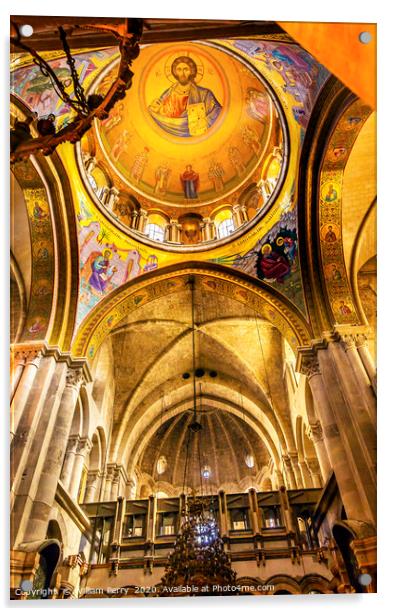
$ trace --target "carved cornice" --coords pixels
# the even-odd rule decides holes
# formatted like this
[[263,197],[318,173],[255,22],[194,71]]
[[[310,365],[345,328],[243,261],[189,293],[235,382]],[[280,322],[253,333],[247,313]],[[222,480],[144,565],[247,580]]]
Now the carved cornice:
[[40,342],[22,342],[10,345],[10,349],[11,361],[15,363],[25,363],[27,356],[34,356],[34,355],[42,357],[53,357],[58,362],[65,362],[70,369],[80,369],[83,371],[84,379],[86,383],[92,382],[92,377],[88,363],[85,358],[75,358],[69,353],[62,352],[57,346],[51,346],[41,340]]

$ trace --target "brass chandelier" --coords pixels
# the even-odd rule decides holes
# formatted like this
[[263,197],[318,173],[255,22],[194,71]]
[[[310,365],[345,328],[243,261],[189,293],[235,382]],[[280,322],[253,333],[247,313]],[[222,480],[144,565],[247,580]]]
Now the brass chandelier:
[[15,35],[11,39],[11,43],[17,48],[29,53],[43,75],[50,78],[52,86],[59,97],[75,114],[70,121],[57,131],[55,123],[56,119],[54,113],[40,118],[32,117],[24,121],[17,120],[10,132],[10,162],[14,163],[23,160],[28,159],[30,155],[41,152],[45,155],[51,155],[58,145],[67,141],[73,143],[77,143],[91,127],[95,118],[102,120],[106,119],[116,102],[124,98],[127,90],[131,87],[133,75],[131,68],[132,63],[140,53],[139,42],[142,35],[143,25],[143,20],[126,18],[123,25],[95,24],[86,23],[80,27],[112,33],[118,41],[120,54],[119,70],[116,77],[105,95],[93,93],[86,97],[83,87],[80,82],[73,57],[68,43],[65,30],[60,26],[57,31],[65,54],[73,85],[73,95],[68,94],[64,85],[50,65],[34,48],[22,41],[19,29],[16,24],[11,24]]
[[232,570],[230,560],[228,555],[215,518],[213,508],[208,506],[208,499],[204,498],[202,480],[203,472],[200,451],[202,425],[197,419],[197,410],[195,344],[195,304],[194,300],[195,286],[194,278],[190,277],[189,282],[191,290],[192,324],[193,397],[193,418],[188,427],[188,433],[183,484],[183,494],[185,489],[189,464],[189,453],[192,439],[198,439],[197,445],[201,495],[196,497],[193,485],[192,496],[185,499],[185,504],[182,511],[182,520],[179,532],[176,539],[173,551],[169,555],[165,573],[161,580],[161,596],[176,596],[216,595],[239,594],[236,585],[236,573]]

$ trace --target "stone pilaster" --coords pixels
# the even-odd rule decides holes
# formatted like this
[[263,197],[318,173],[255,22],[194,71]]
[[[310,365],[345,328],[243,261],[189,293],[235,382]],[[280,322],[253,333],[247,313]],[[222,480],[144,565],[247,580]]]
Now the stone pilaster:
[[226,497],[225,493],[222,489],[219,493],[219,500],[218,498],[219,505],[218,514],[219,520],[219,524],[220,532],[222,537],[228,537],[229,533],[228,532],[228,519],[227,510]]
[[304,487],[303,477],[302,476],[299,465],[298,454],[295,452],[289,452],[289,456],[290,458],[291,464],[295,477],[297,487],[300,488]]

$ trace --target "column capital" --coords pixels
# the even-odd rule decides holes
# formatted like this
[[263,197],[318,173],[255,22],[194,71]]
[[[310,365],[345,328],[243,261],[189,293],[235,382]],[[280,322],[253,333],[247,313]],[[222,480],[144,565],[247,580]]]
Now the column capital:
[[79,438],[78,440],[76,453],[80,455],[87,456],[90,452],[93,446],[92,441],[88,438]]
[[301,356],[300,368],[300,372],[306,375],[309,380],[316,375],[320,375],[321,373],[319,362],[316,354],[311,354]]
[[316,420],[316,421],[309,424],[309,435],[314,444],[319,441],[323,440],[323,431],[322,426],[319,420]]
[[342,343],[345,350],[346,351],[352,349],[352,350],[356,348],[356,339],[355,335],[351,334],[343,334],[341,337]]
[[68,368],[66,376],[66,386],[72,387],[78,390],[84,381],[84,377],[83,370],[82,368]]

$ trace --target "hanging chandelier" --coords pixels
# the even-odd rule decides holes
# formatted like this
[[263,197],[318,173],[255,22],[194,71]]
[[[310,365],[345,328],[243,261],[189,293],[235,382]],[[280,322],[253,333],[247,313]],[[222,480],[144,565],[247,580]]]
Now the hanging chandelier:
[[[18,162],[40,152],[46,155],[52,154],[59,144],[66,142],[77,143],[91,127],[95,118],[102,120],[106,119],[116,102],[124,98],[127,90],[131,87],[133,75],[131,68],[132,63],[138,56],[140,51],[139,44],[143,28],[143,20],[126,18],[123,25],[95,24],[86,24],[78,27],[111,32],[118,41],[120,54],[119,69],[116,77],[105,95],[93,93],[86,97],[83,87],[80,82],[65,30],[60,25],[58,32],[61,44],[65,54],[73,86],[73,95],[68,93],[64,85],[50,65],[35,49],[21,40],[21,35],[17,24],[12,24],[15,36],[11,37],[12,45],[31,55],[34,63],[38,66],[42,74],[49,78],[56,93],[59,97],[74,113],[73,118],[60,128],[56,128],[56,116],[52,113],[42,118],[34,117],[24,121],[16,120],[10,132],[11,163]],[[33,135],[32,128],[37,136]]]
[[[197,450],[199,467],[200,495],[196,496],[196,488],[192,485],[192,497],[185,497],[185,504],[181,513],[182,521],[173,550],[169,555],[165,573],[161,580],[162,585],[160,595],[165,596],[227,595],[238,594],[238,589],[236,585],[236,573],[232,570],[230,561],[214,515],[213,507],[208,505],[208,499],[204,498],[202,478],[207,478],[204,473],[208,467],[201,462],[201,433],[203,428],[197,417],[196,371],[195,332],[195,303],[194,299],[195,285],[194,277],[190,277],[189,282],[191,290],[192,325],[193,399],[193,417],[188,429],[183,484],[183,493],[185,493],[189,463],[190,451]],[[192,439],[197,439],[196,447],[192,447]],[[195,476],[191,475],[191,482]]]

